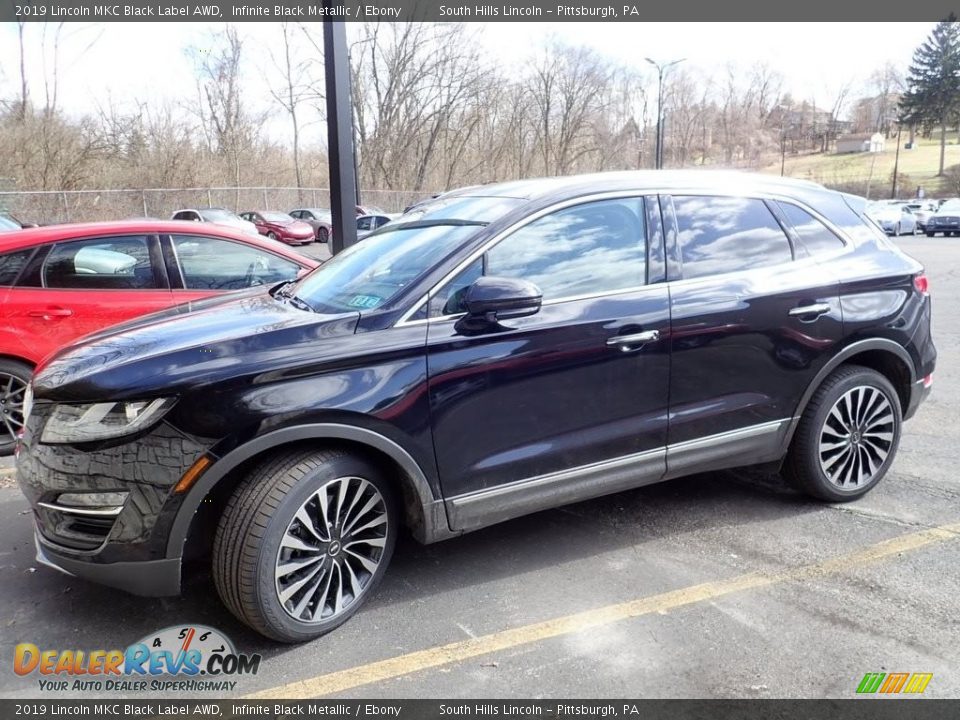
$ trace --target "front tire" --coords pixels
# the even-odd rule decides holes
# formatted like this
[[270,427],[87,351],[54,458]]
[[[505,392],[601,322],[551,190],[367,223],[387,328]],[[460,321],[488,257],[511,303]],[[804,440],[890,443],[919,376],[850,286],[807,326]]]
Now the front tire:
[[278,241],[279,239],[278,235],[272,231],[268,231],[267,236],[268,238],[274,241]]
[[890,382],[875,370],[855,365],[848,365],[840,368],[827,378],[814,394],[803,414],[786,459],[784,470],[787,477],[799,490],[818,499],[834,502],[847,502],[860,498],[868,492],[884,477],[896,456],[901,432],[902,412],[899,396]]
[[363,604],[381,581],[392,554],[400,521],[392,487],[373,463],[340,450],[300,450],[281,455],[258,465],[231,496],[217,528],[213,552],[213,580],[223,602],[237,618],[267,637],[284,642],[302,642],[326,634],[348,620]]
[[0,456],[13,454],[17,441],[17,436],[24,424],[23,408],[24,394],[32,376],[32,369],[26,364],[12,360],[0,359]]
[[329,238],[329,231],[326,227],[322,227],[318,230],[317,237],[318,242],[323,243],[327,243]]

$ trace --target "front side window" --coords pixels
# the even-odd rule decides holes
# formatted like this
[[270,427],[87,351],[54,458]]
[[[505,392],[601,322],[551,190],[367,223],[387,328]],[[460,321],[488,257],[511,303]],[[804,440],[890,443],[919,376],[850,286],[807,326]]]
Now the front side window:
[[49,288],[88,289],[150,289],[158,287],[150,258],[148,237],[144,236],[130,236],[128,237],[101,238],[58,243],[49,254],[42,267],[42,285]]
[[234,290],[257,286],[274,284],[282,281],[295,279],[301,267],[292,261],[254,247],[223,239],[198,236],[175,236],[172,239],[181,270],[185,288],[200,290]]
[[820,221],[805,210],[793,204],[784,202],[777,202],[787,220],[793,227],[805,249],[812,255],[816,255],[838,250],[844,247],[843,241]]
[[761,199],[709,196],[674,196],[673,201],[679,234],[683,278],[688,279],[780,264],[792,261],[792,251],[787,237],[773,215]]
[[521,228],[490,249],[482,260],[477,260],[436,293],[430,304],[430,317],[438,317],[466,312],[463,300],[468,287],[482,275],[523,279],[535,284],[541,289],[545,302],[581,295],[618,291],[644,285],[646,270],[646,236],[642,197],[592,202],[558,211],[538,219]]

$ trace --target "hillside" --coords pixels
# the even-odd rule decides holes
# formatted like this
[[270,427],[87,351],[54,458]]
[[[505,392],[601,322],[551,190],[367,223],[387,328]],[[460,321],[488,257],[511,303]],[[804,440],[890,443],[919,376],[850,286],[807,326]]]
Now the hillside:
[[[833,154],[814,154],[786,157],[785,174],[792,177],[812,180],[830,186],[836,186],[875,198],[889,198],[895,160],[896,140],[892,137],[887,143],[887,150],[881,153]],[[960,194],[956,178],[950,175],[960,175],[949,171],[950,167],[960,165],[960,147],[957,143],[957,132],[950,132],[948,136],[946,155],[947,178],[936,178],[939,158],[939,142],[935,139],[917,138],[917,146],[909,151],[901,148],[899,164],[901,198],[913,196],[918,186],[922,186],[927,197],[954,196]],[[778,156],[773,163],[761,170],[763,172],[780,174],[780,160]]]

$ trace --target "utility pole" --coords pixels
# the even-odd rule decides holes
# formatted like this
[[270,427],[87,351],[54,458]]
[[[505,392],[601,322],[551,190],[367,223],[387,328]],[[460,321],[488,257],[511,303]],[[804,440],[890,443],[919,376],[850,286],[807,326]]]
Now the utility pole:
[[648,57],[644,59],[658,70],[658,96],[657,117],[656,140],[655,167],[659,170],[663,165],[663,123],[662,100],[663,80],[665,72],[670,68],[684,61],[685,57],[662,65]]
[[893,176],[891,194],[891,199],[896,199],[898,188],[898,170],[900,147],[901,142],[902,122],[898,122],[898,126],[896,142],[897,144],[895,156],[895,163],[893,172]]

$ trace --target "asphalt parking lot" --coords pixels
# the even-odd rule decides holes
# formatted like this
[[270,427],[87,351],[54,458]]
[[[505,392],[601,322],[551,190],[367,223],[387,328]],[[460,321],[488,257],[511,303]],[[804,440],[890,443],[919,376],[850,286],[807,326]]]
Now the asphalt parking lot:
[[27,641],[51,649],[119,649],[160,628],[192,622],[213,626],[230,636],[240,651],[264,655],[258,675],[239,679],[234,695],[412,698],[571,697],[851,697],[866,672],[933,672],[925,696],[960,697],[960,485],[956,472],[960,460],[960,316],[960,239],[902,238],[901,245],[926,265],[931,283],[939,358],[932,396],[905,428],[899,457],[887,479],[862,501],[844,506],[813,503],[788,490],[776,477],[743,472],[702,475],[545,512],[427,548],[403,538],[380,591],[360,614],[333,634],[301,646],[279,646],[254,636],[221,607],[208,577],[193,577],[182,598],[141,599],[73,579],[36,565],[27,503],[7,479],[0,491],[0,659],[0,697],[40,697],[36,676],[21,679],[10,670],[14,645]]

